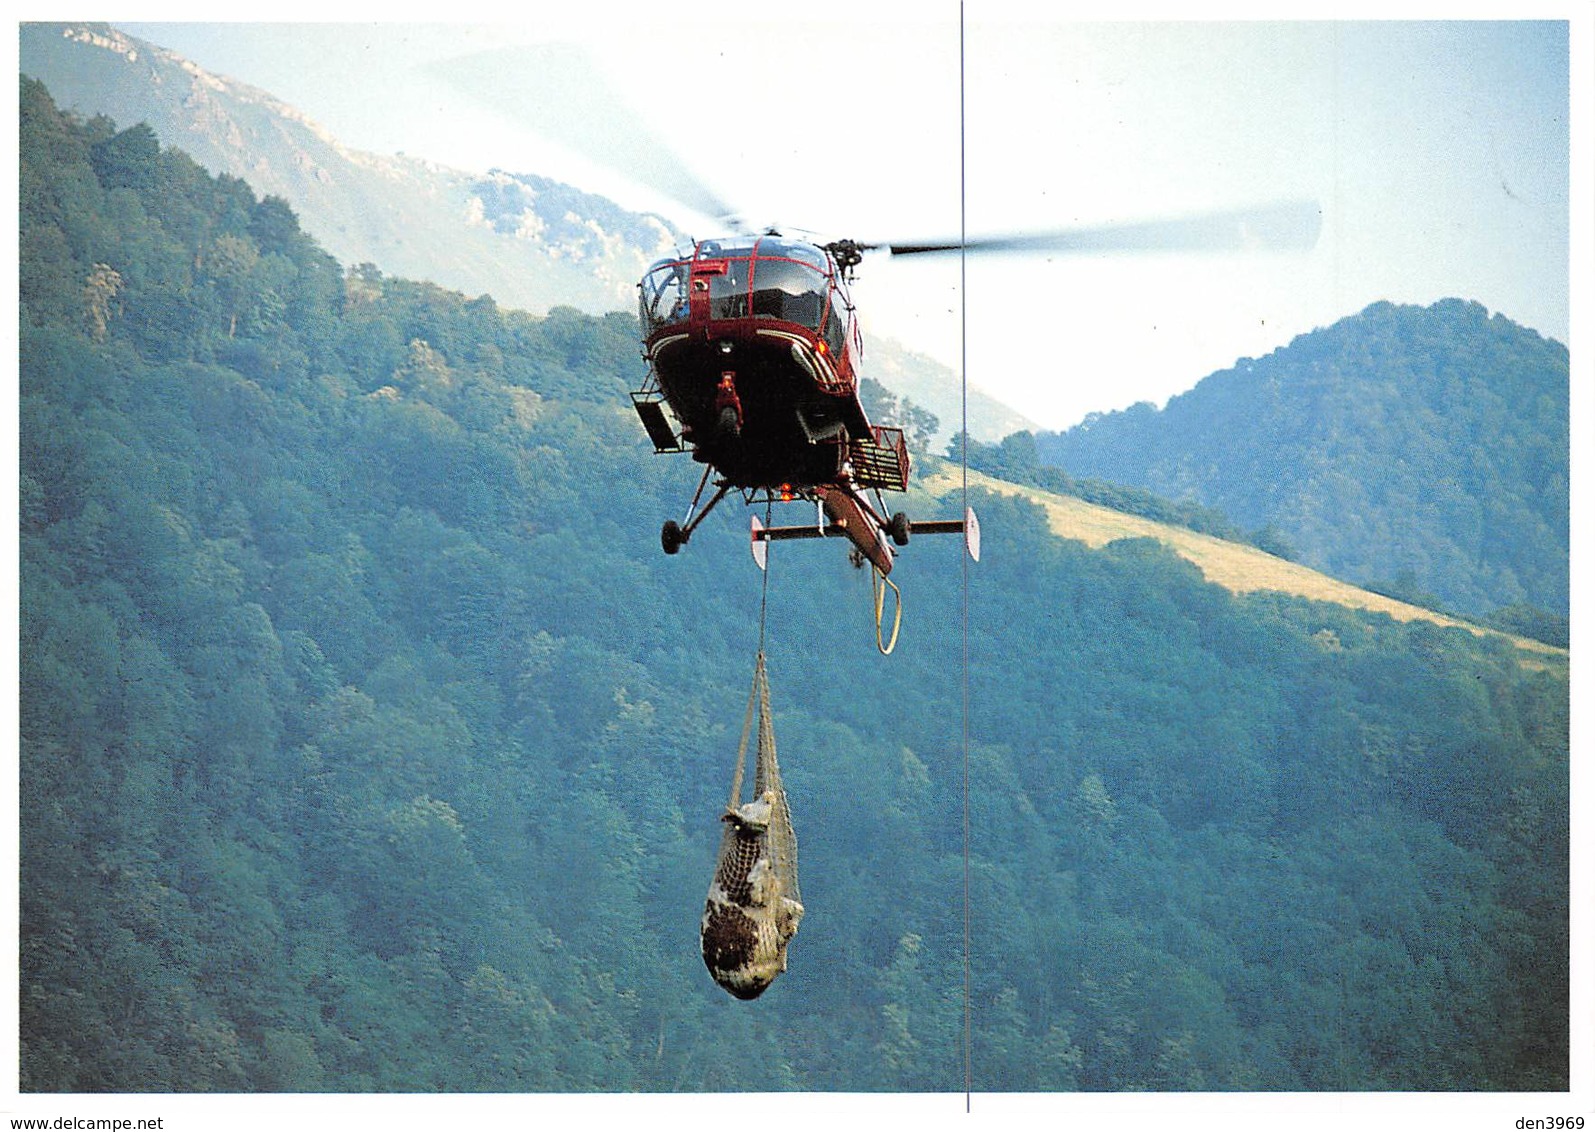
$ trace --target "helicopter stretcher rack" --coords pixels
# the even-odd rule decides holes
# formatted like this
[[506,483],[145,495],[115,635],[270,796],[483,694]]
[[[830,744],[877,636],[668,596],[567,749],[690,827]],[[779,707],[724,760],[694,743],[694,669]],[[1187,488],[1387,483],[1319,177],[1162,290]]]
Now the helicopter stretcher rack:
[[[766,527],[755,514],[751,519],[750,542],[753,558],[762,571],[767,567],[768,542],[777,541],[841,537],[848,537],[846,524],[834,520],[810,525]],[[980,529],[978,519],[973,509],[966,507],[964,520],[925,520],[908,522],[909,534],[936,534],[959,533],[964,535],[965,547],[973,561],[980,561]]]
[[662,394],[656,389],[646,389],[631,392],[634,406],[649,438],[655,448],[656,453],[679,453],[686,450],[684,444],[665,414],[665,402]]
[[[910,522],[898,512],[885,527],[866,518],[863,508],[851,492],[836,490],[821,495],[815,525],[765,527],[756,515],[751,518],[750,542],[753,558],[762,571],[767,570],[768,543],[776,540],[848,537],[854,544],[858,565],[866,558],[872,566],[872,589],[877,645],[882,655],[890,655],[895,648],[902,619],[902,595],[889,576],[895,551],[888,545],[888,539],[905,546],[912,534],[962,533],[971,560],[980,561],[980,528],[974,510],[966,506],[964,519]],[[884,632],[885,598],[888,588],[897,596],[888,640]],[[858,531],[870,531],[874,538],[859,537]]]

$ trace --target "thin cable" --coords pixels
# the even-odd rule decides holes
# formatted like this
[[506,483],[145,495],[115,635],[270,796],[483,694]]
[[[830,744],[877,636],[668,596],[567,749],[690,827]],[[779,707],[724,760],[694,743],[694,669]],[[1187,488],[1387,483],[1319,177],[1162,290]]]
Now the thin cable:
[[[762,665],[765,649],[765,632],[767,607],[770,557],[767,552],[762,567],[761,598],[759,624],[758,656]],[[773,513],[773,503],[767,499],[765,525],[767,529],[770,525]]]
[[[970,864],[969,728],[970,710],[969,677],[969,557],[967,551],[960,556],[962,567],[962,696],[963,820],[964,1010],[964,1070],[967,1114],[972,1108],[972,1054]],[[960,287],[960,337],[962,502],[967,524],[968,508],[968,469],[967,292],[966,283],[967,193],[965,139],[965,7],[959,0],[959,89]]]

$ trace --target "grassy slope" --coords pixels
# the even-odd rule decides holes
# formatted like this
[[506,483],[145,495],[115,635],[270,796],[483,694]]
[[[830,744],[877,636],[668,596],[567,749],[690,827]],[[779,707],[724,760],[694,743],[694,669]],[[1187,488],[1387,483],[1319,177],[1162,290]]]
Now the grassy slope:
[[[1178,554],[1195,564],[1208,580],[1235,593],[1273,591],[1385,614],[1403,622],[1422,618],[1443,626],[1463,628],[1478,635],[1504,638],[1535,658],[1524,657],[1524,664],[1559,666],[1566,664],[1568,651],[1527,638],[1509,635],[1356,587],[1253,547],[1088,503],[1076,498],[1004,481],[970,470],[969,485],[996,493],[1020,496],[1040,505],[1048,515],[1053,532],[1097,548],[1117,539],[1151,537],[1168,545]],[[924,472],[919,485],[932,495],[943,497],[959,488],[961,472],[955,465],[944,464]]]

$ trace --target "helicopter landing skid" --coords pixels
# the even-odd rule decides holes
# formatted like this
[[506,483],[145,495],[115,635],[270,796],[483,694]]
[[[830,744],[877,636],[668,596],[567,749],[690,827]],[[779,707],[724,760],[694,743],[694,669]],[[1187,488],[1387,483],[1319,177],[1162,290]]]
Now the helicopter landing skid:
[[709,479],[712,469],[706,468],[704,474],[689,506],[685,521],[681,524],[672,519],[665,522],[661,530],[661,546],[666,555],[675,555],[690,539],[691,535],[704,519],[731,490],[731,484],[722,484],[700,512],[697,507]]

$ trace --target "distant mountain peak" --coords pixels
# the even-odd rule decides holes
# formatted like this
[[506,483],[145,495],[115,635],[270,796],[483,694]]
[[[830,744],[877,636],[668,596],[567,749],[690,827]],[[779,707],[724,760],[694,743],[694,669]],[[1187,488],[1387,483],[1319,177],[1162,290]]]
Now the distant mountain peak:
[[656,217],[639,218],[603,198],[546,180],[500,171],[484,176],[407,155],[380,155],[350,148],[302,111],[263,90],[207,70],[176,53],[131,36],[105,23],[22,24],[21,70],[42,80],[62,107],[89,116],[102,113],[123,127],[146,121],[165,145],[182,149],[212,172],[240,177],[259,194],[282,196],[298,214],[305,229],[344,264],[373,263],[389,274],[428,280],[470,294],[491,294],[500,305],[540,312],[563,304],[596,313],[633,307],[635,282],[664,244],[669,228]]
[[107,50],[122,56],[130,63],[137,63],[141,49],[138,42],[108,24],[61,24],[61,36],[72,41]]

